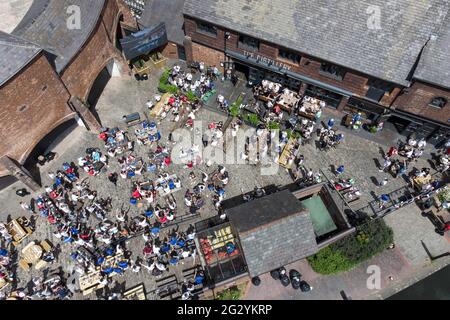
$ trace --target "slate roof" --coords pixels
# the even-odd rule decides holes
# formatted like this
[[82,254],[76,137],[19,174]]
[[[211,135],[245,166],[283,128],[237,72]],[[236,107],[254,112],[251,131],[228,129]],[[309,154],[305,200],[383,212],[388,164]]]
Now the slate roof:
[[[382,79],[404,85],[409,85],[408,78],[423,47],[432,33],[436,31],[442,23],[449,9],[449,0],[397,0],[393,1],[377,0],[206,0],[186,0],[184,11],[186,15],[193,16],[211,23],[280,45]],[[379,7],[381,30],[367,28],[378,10]]]
[[184,37],[185,36],[183,28],[184,23],[183,10],[185,0],[148,0],[145,6],[144,11],[138,23],[146,27],[150,27],[158,24],[162,22],[165,22],[167,32],[168,40],[179,45],[183,45]]
[[425,48],[415,74],[414,73],[414,78],[450,89],[450,14],[448,14],[445,22],[441,28],[440,32],[435,37],[431,38]]
[[25,66],[43,50],[38,46],[28,41],[22,39],[10,34],[0,31],[0,86],[2,85],[11,78]]
[[[35,1],[21,23],[20,23],[13,32],[14,35],[21,37],[37,44],[47,51],[56,56],[55,60],[55,64],[57,72],[61,71],[67,66],[89,38],[97,23],[104,6],[105,0],[35,0]],[[81,28],[77,29],[68,29],[67,24],[68,19],[72,14],[67,12],[67,8],[72,5],[76,5],[80,8]]]
[[248,268],[251,277],[257,276],[314,254],[318,249],[311,219],[308,211],[295,197],[290,191],[285,190],[244,204],[226,211],[228,217],[238,234]]

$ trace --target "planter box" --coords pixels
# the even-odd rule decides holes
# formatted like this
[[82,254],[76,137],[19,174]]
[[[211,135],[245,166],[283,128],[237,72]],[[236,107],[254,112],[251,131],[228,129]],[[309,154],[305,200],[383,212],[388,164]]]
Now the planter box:
[[156,61],[151,57],[150,56],[150,60],[152,64],[154,67],[155,68],[161,69],[161,68],[165,67],[167,62],[167,58],[163,57],[162,58],[162,59]]

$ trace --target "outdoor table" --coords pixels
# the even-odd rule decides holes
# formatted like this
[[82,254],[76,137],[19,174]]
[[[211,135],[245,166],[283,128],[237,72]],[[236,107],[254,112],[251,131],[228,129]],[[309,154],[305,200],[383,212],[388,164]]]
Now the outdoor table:
[[[169,192],[165,193],[163,189],[159,189],[158,192],[160,196],[166,196],[170,194],[174,193],[180,190],[181,190],[182,187],[178,188],[175,188],[170,190]],[[168,184],[169,180],[173,180],[171,181],[177,180],[177,175],[176,174],[169,176],[164,182],[159,185],[165,186],[164,185]]]
[[43,253],[43,249],[41,246],[37,245],[33,242],[30,242],[26,247],[22,249],[22,254],[23,258],[27,263],[32,264],[36,263],[41,260],[40,259]]
[[27,227],[23,227],[22,224],[26,218],[19,218],[11,221],[7,226],[8,231],[11,235],[13,237],[14,243],[12,243],[16,246],[20,243],[32,233],[31,229]]
[[422,187],[422,186],[426,185],[431,182],[432,178],[431,175],[426,175],[428,176],[416,177],[415,177],[412,179],[413,183],[414,184],[418,186],[418,187]]
[[150,116],[154,118],[158,116],[162,113],[163,110],[165,105],[167,104],[169,99],[171,96],[171,94],[169,93],[165,93],[161,98],[161,99],[150,112]]
[[291,138],[288,142],[284,148],[282,153],[279,159],[278,163],[282,166],[288,169],[291,167],[288,164],[289,157],[290,157],[293,151],[296,140],[297,139]]
[[124,292],[124,299],[127,300],[146,300],[146,298],[145,289],[143,284],[140,285],[134,288],[128,290]]

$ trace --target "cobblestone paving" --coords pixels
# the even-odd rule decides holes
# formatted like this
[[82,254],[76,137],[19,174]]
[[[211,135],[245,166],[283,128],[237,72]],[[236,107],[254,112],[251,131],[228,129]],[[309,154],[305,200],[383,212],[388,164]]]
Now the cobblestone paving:
[[[360,203],[355,205],[355,209],[374,199],[374,195],[390,192],[404,185],[404,180],[390,178],[388,185],[382,190],[374,183],[373,179],[379,181],[387,175],[379,172],[374,159],[381,161],[380,145],[357,136],[347,134],[344,142],[337,148],[326,153],[318,151],[314,144],[304,146],[305,165],[315,170],[322,170],[328,177],[333,177],[331,166],[345,165],[346,176],[355,178],[357,186],[364,192]],[[130,78],[112,78],[99,101],[96,108],[104,127],[124,127],[122,120],[123,115],[137,112],[146,113],[145,102],[155,95],[159,74],[155,74],[149,81],[138,82]],[[418,247],[416,235],[420,234],[431,251],[438,252],[449,243],[443,238],[435,237],[428,222],[418,214],[418,208],[412,206],[414,213],[410,215],[410,208],[391,215],[385,220],[394,228],[396,241],[399,245],[397,255],[388,259],[403,262],[393,263],[394,268],[402,268],[403,264],[422,264],[424,257],[424,251]],[[226,189],[227,199],[252,190],[255,186],[284,185],[293,182],[286,170],[280,169],[276,175],[266,176],[260,174],[260,168],[252,165],[225,165],[230,174],[230,182]],[[103,143],[96,135],[86,131],[82,127],[78,127],[56,147],[60,157],[40,170],[44,186],[50,181],[45,172],[58,170],[63,162],[72,161],[85,154],[86,147],[97,147],[103,150]],[[97,190],[99,197],[112,196],[114,208],[120,208],[123,202],[127,205],[130,194],[131,182],[119,179],[117,189],[108,181],[106,172],[89,179],[92,189]],[[20,199],[13,193],[16,189],[22,187],[20,183],[16,183],[0,192],[1,214],[4,221],[8,215],[13,218],[26,214],[19,206]],[[135,274],[130,271],[124,276],[117,279],[119,288],[129,288],[141,283],[145,284],[147,292],[155,288],[154,278],[145,271]],[[183,215],[183,197],[186,189],[194,187],[189,182],[188,175],[190,171],[179,165],[172,165],[168,172],[177,174],[183,183],[183,189],[174,194],[180,209],[179,215]],[[39,240],[48,239],[55,244],[59,243],[52,235],[52,230],[44,220],[37,218],[37,231],[29,238]],[[197,120],[203,120],[204,126],[213,121],[226,121],[226,116],[220,113],[204,109],[197,114]],[[64,244],[62,251],[55,267],[60,265],[65,271],[70,271],[69,257],[70,247]],[[175,123],[165,120],[158,125],[163,137],[162,144],[167,142],[168,133],[174,129]],[[134,258],[141,253],[144,243],[142,236],[129,241],[128,246],[134,253]],[[201,219],[216,215],[212,202],[208,197],[205,207],[200,210]],[[40,273],[33,270],[27,273],[17,270],[18,277],[21,281],[19,287],[25,286],[29,278]],[[347,281],[345,277],[337,277],[329,283],[329,278],[317,279],[330,289],[344,287],[332,281]],[[144,146],[136,146],[135,153],[146,160],[149,148]],[[111,159],[108,170],[117,172],[119,167],[116,160]],[[192,171],[200,178],[200,170],[213,171],[202,165]],[[180,274],[180,269],[187,267],[182,265],[176,268],[171,267],[170,273]],[[131,216],[143,213],[138,208],[132,207]],[[415,164],[419,168],[427,164],[424,159]],[[291,298],[300,298],[294,295],[286,295],[280,293],[280,297]],[[75,298],[93,298],[93,296],[81,297],[78,293]],[[152,178],[152,174],[144,174],[144,178]],[[194,261],[186,261],[189,266]]]

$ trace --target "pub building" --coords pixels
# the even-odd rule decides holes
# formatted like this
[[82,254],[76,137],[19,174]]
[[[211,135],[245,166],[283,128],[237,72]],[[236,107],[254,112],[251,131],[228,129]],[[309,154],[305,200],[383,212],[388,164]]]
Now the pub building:
[[[360,0],[350,8],[345,1],[338,1],[336,7],[323,9],[320,3],[291,0],[262,1],[253,6],[242,0],[185,0],[183,13],[184,17],[185,47],[187,61],[199,61],[244,73],[249,85],[257,85],[264,79],[278,83],[301,94],[317,98],[325,102],[328,108],[336,110],[344,115],[361,112],[363,119],[370,124],[384,123],[384,127],[406,136],[412,133],[425,138],[432,144],[442,144],[450,135],[450,56],[444,54],[450,45],[450,7],[438,0],[430,0],[425,4],[410,0],[400,0],[393,4],[382,4],[381,11],[387,15],[400,12],[395,23],[383,26],[382,30],[369,30],[367,8],[370,4]],[[417,15],[413,22],[399,9],[412,6]],[[439,12],[447,13],[444,19],[435,19]]]

